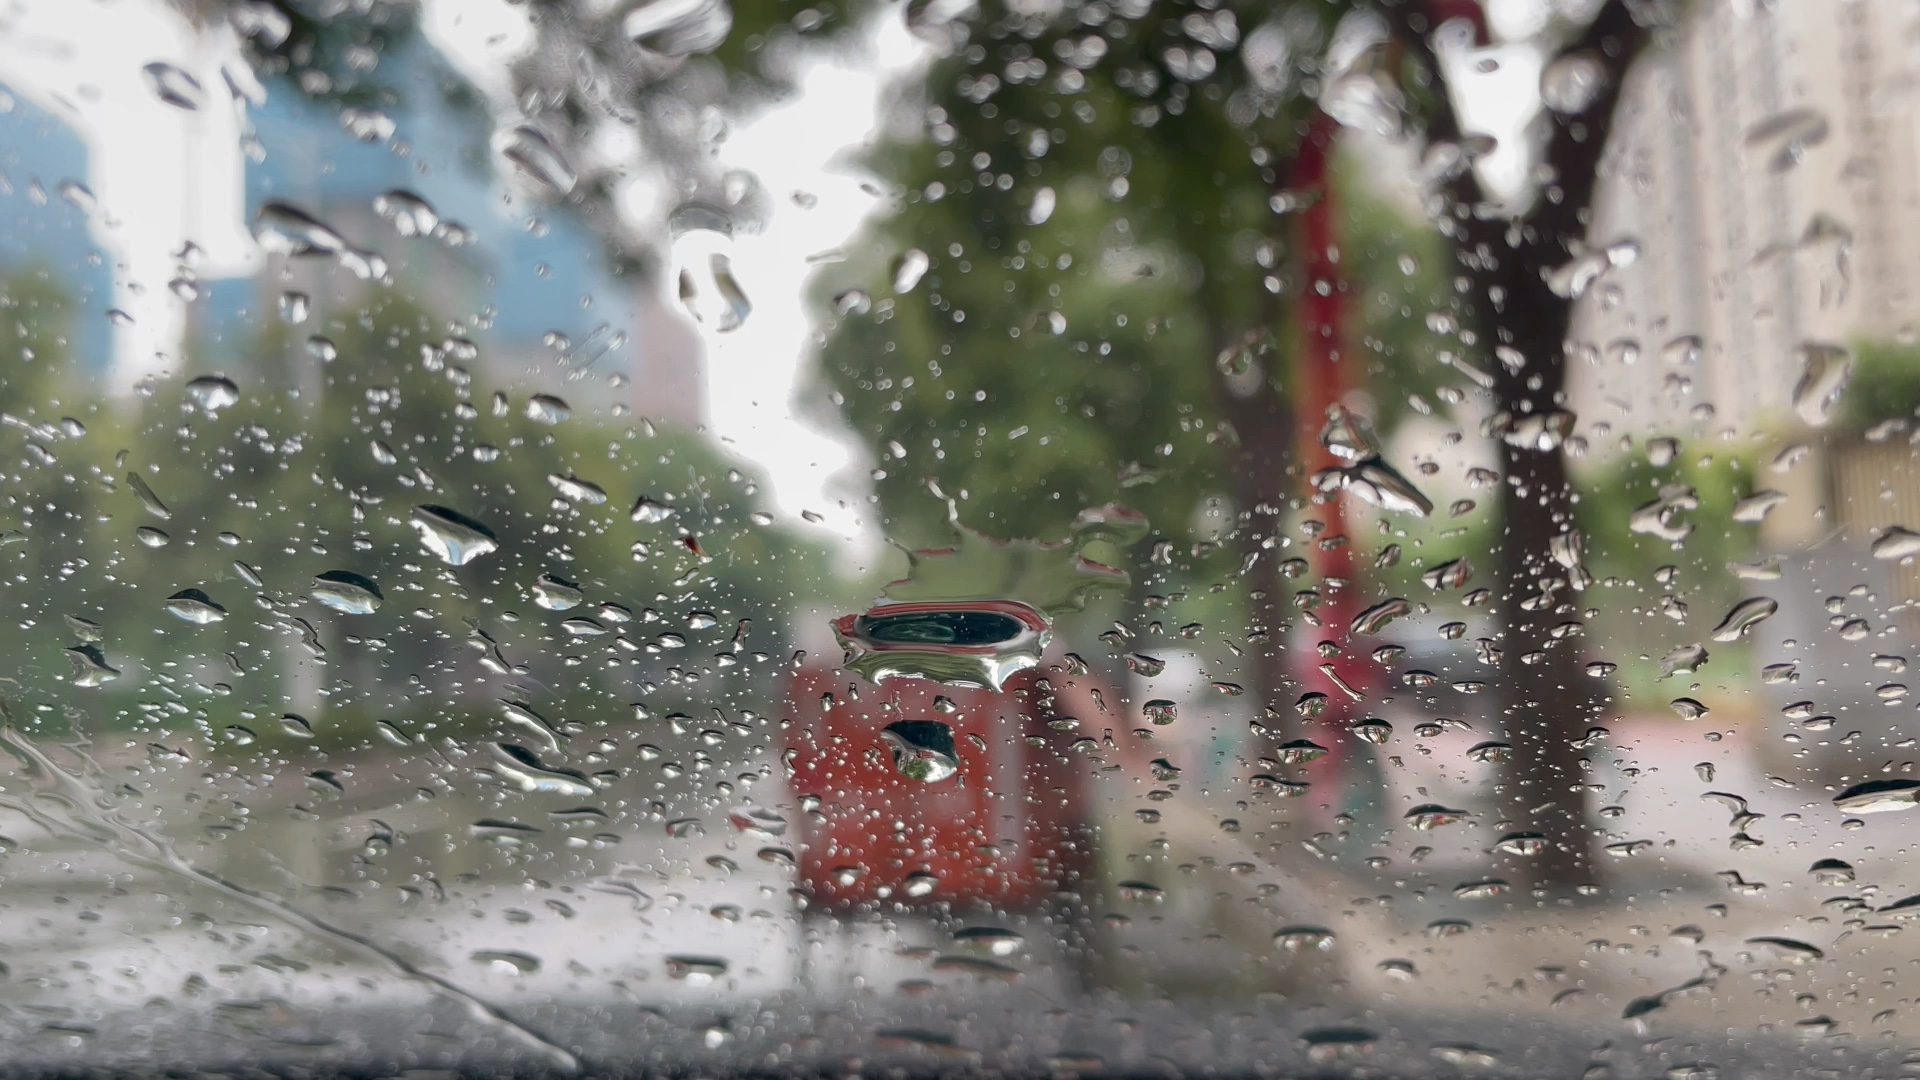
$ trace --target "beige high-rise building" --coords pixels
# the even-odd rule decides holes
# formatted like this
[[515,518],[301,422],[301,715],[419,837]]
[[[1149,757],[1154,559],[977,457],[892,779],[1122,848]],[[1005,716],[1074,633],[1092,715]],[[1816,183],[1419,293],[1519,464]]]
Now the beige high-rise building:
[[1596,204],[1593,240],[1637,239],[1641,257],[1599,282],[1577,316],[1574,338],[1594,348],[1572,368],[1574,407],[1585,419],[1638,435],[1702,435],[1789,418],[1792,391],[1802,368],[1799,346],[1809,341],[1849,344],[1900,337],[1917,318],[1915,285],[1920,284],[1920,158],[1916,158],[1916,76],[1920,76],[1920,3],[1904,0],[1711,0],[1691,5],[1681,32],[1646,53],[1631,74]]

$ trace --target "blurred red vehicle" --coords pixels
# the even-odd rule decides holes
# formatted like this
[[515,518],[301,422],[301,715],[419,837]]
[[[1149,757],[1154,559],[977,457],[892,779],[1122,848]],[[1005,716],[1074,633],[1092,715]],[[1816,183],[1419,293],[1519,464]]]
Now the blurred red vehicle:
[[[1035,910],[1060,891],[1074,889],[1091,864],[1091,829],[1085,818],[1087,765],[1065,757],[1067,739],[1047,726],[1075,692],[1063,687],[1044,692],[1042,675],[1030,669],[1010,677],[1003,692],[957,688],[923,679],[892,679],[879,686],[837,668],[807,666],[794,674],[789,691],[791,786],[811,810],[802,820],[799,883],[816,905],[837,909],[886,904],[930,907],[985,902],[1005,910]],[[932,784],[898,773],[881,731],[900,720],[937,720],[952,726],[960,760],[957,775]]]

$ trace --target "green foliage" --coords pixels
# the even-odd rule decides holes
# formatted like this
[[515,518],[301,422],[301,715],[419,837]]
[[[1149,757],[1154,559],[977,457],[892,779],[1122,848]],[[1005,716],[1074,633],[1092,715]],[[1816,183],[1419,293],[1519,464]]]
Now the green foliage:
[[[1754,558],[1758,528],[1732,521],[1733,504],[1765,485],[1756,481],[1754,455],[1729,451],[1722,443],[1683,444],[1670,466],[1656,468],[1643,453],[1622,455],[1575,475],[1577,521],[1586,541],[1587,567],[1599,583],[1581,601],[1595,612],[1586,632],[1591,639],[1622,645],[1624,650],[1599,657],[1620,665],[1619,681],[1645,705],[1660,705],[1680,692],[1660,680],[1658,661],[1672,645],[1707,642],[1708,631],[1745,592],[1726,566]],[[1678,518],[1696,526],[1684,540],[1674,542],[1630,530],[1633,512],[1674,488],[1688,489],[1699,499],[1699,507]],[[1663,598],[1670,594],[1688,607],[1685,623],[1675,622],[1662,610]],[[1732,652],[1733,646],[1710,646],[1711,651]]]
[[[775,674],[786,637],[781,616],[818,590],[821,558],[752,516],[759,507],[752,480],[702,439],[622,423],[592,408],[594,388],[579,383],[577,415],[551,427],[525,415],[525,393],[491,398],[497,375],[405,296],[369,293],[326,326],[340,358],[323,364],[280,328],[265,328],[235,377],[241,400],[211,415],[193,405],[184,384],[195,369],[153,381],[136,401],[104,400],[63,346],[71,303],[30,272],[0,284],[0,294],[37,359],[0,366],[0,410],[23,421],[8,455],[18,464],[0,479],[0,523],[20,541],[0,548],[0,567],[16,585],[16,601],[0,637],[16,658],[10,671],[22,700],[66,700],[91,710],[96,724],[217,737],[233,724],[272,738],[284,711],[303,713],[326,743],[367,743],[379,718],[441,733],[498,725],[501,687],[515,684],[543,710],[589,727],[624,717],[628,701],[646,698],[659,710],[721,704]],[[408,515],[416,504],[444,504],[491,527],[500,549],[462,568],[447,567],[421,547]],[[67,690],[68,614],[101,625],[105,656],[124,676],[95,690]],[[340,615],[308,597],[315,574],[347,569],[375,580],[386,600],[374,615]],[[577,580],[589,601],[565,615],[534,606],[529,587],[541,572]],[[163,599],[182,589],[200,588],[228,611],[225,620],[198,627],[169,615]],[[576,505],[559,496],[554,476],[591,480],[610,495],[603,505]],[[676,507],[676,517],[657,524],[629,522],[625,508],[641,494]],[[475,662],[485,655],[485,631],[514,670],[493,686]],[[163,520],[143,508],[126,478],[142,476],[170,511]],[[578,639],[559,624],[572,616],[597,616],[608,635]],[[143,525],[167,533],[166,546],[150,548],[135,537]],[[595,611],[605,601],[634,613],[625,626]],[[717,626],[690,629],[687,611],[711,611]],[[54,435],[64,415],[83,422],[84,435]],[[740,618],[754,621],[738,650],[728,646]],[[304,644],[303,620],[326,653],[316,656]],[[236,560],[259,572],[265,587],[248,585]],[[663,631],[681,635],[684,648],[661,647]]]
[[1862,432],[1879,422],[1895,419],[1912,419],[1920,407],[1920,344],[1866,340],[1855,347],[1855,367],[1850,383],[1839,404],[1838,427],[1853,432]]

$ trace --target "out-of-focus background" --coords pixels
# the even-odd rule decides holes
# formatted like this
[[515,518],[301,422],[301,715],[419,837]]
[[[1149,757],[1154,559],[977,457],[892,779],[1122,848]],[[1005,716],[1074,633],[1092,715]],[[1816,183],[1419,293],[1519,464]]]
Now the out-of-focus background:
[[5,0],[0,5],[0,634],[0,1019],[5,1067],[534,1072],[859,1070],[1688,1076],[1919,1070],[1915,705],[1906,685],[1920,597],[1920,173],[1914,116],[1920,7],[1904,0],[820,0]]

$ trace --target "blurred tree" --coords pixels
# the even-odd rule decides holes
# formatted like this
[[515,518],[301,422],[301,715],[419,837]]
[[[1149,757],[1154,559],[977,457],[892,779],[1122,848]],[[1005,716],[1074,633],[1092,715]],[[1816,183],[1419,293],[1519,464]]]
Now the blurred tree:
[[[1471,168],[1460,169],[1434,203],[1434,218],[1455,243],[1460,268],[1468,280],[1469,318],[1478,338],[1504,357],[1491,371],[1496,412],[1488,431],[1497,438],[1501,461],[1497,598],[1503,624],[1499,671],[1515,764],[1502,787],[1508,823],[1553,837],[1553,846],[1526,866],[1537,883],[1559,887],[1591,880],[1593,844],[1585,820],[1578,738],[1603,705],[1575,645],[1558,643],[1554,628],[1577,614],[1580,540],[1562,442],[1573,418],[1565,410],[1566,344],[1577,294],[1556,272],[1590,253],[1587,227],[1604,151],[1630,65],[1648,41],[1651,4],[1606,0],[1586,26],[1557,26],[1565,54],[1588,58],[1599,73],[1593,94],[1574,115],[1553,116],[1536,160],[1543,183],[1524,210],[1511,214],[1483,213],[1488,202]],[[1426,36],[1445,17],[1462,17],[1472,38],[1485,42],[1485,21],[1477,5],[1437,0],[1391,7],[1400,41],[1434,71],[1442,70]],[[1465,135],[1444,94],[1432,99],[1424,134],[1429,147],[1459,146]]]

